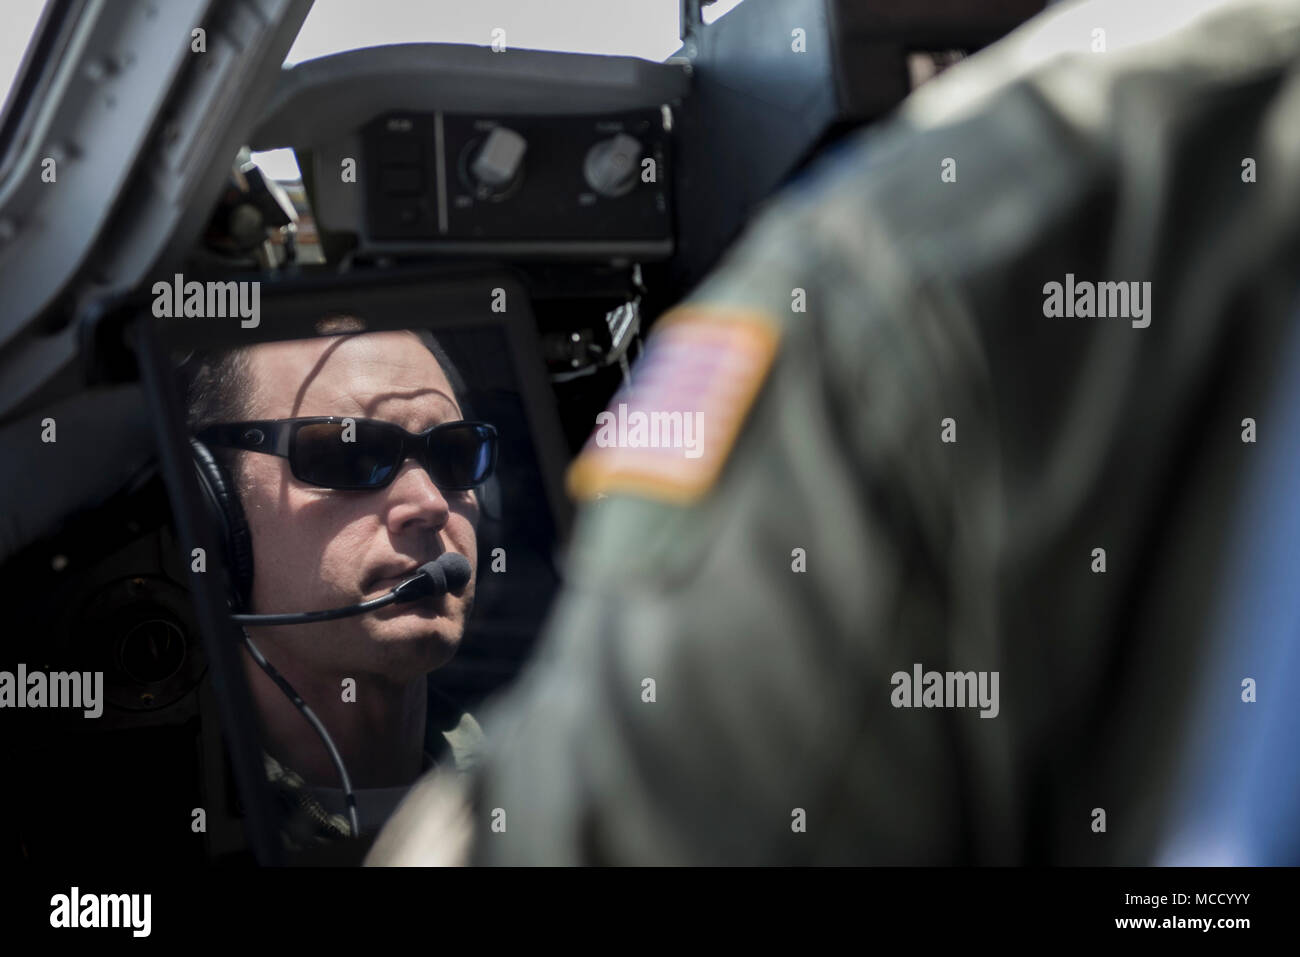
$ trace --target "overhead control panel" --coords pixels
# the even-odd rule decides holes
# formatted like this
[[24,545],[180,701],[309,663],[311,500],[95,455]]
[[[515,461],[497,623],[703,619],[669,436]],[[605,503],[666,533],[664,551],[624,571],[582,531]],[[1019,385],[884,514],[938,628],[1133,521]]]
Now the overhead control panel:
[[456,44],[408,44],[351,51],[288,68],[250,143],[254,149],[293,147],[303,172],[318,229],[361,255],[619,263],[666,260],[674,253],[673,123],[690,88],[690,70],[682,63],[660,64],[634,58],[522,50],[502,51]]
[[571,252],[604,248],[642,257],[666,256],[671,252],[670,181],[668,177],[670,110],[666,107],[594,116],[548,116],[433,113],[389,113],[375,119],[362,130],[362,161],[357,176],[365,182],[364,234],[370,249],[399,252],[414,242],[421,248],[466,252],[484,249],[484,242],[509,244],[517,255],[530,243],[565,243]]

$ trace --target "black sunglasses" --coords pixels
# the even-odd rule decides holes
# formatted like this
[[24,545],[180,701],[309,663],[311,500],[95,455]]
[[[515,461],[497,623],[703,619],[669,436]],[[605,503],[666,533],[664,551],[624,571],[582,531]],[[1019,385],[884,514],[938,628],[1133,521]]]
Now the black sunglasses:
[[481,485],[494,473],[497,455],[497,430],[485,422],[461,421],[442,423],[415,435],[392,423],[376,420],[330,416],[225,423],[205,428],[196,437],[207,444],[287,457],[293,476],[306,484],[338,490],[377,490],[390,484],[408,457],[415,456],[440,489],[452,491],[469,490]]

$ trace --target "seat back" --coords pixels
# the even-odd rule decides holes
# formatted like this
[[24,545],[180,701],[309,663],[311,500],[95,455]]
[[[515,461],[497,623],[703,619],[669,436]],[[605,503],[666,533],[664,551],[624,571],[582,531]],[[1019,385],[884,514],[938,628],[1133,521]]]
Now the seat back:
[[1183,775],[1156,864],[1226,866],[1300,864],[1300,315],[1297,311],[1269,408],[1257,420],[1257,464],[1242,486],[1245,497],[1238,511],[1226,578],[1193,708]]

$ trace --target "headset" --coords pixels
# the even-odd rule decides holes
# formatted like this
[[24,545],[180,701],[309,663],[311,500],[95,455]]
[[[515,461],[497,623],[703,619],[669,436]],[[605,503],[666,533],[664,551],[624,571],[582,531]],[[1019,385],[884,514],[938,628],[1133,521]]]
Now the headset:
[[241,502],[227,471],[202,441],[191,436],[190,446],[204,508],[213,518],[219,531],[219,545],[230,579],[228,601],[232,609],[231,620],[239,625],[243,642],[257,664],[297,708],[321,738],[339,775],[346,802],[352,837],[360,838],[360,830],[353,788],[341,757],[323,724],[292,686],[269,662],[252,641],[244,626],[306,624],[363,614],[390,604],[409,602],[446,593],[461,594],[472,576],[472,569],[465,556],[450,551],[425,564],[383,596],[347,606],[308,612],[273,614],[246,613],[253,581],[254,565],[251,534]]

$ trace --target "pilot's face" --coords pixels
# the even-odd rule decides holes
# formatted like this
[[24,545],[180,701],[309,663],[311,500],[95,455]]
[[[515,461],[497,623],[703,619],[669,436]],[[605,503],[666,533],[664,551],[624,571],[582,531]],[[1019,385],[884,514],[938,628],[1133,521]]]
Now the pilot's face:
[[[347,605],[384,594],[418,566],[450,550],[464,555],[476,569],[477,498],[473,492],[441,491],[415,459],[407,459],[390,485],[375,491],[339,491],[307,486],[293,477],[288,459],[264,454],[244,454],[241,472],[242,501],[252,534],[255,574],[251,595],[252,611],[263,613],[298,612]],[[252,419],[335,415],[386,420],[415,433],[463,417],[447,377],[433,356],[416,337],[401,331],[264,344],[250,350]],[[346,675],[360,672],[405,682],[445,664],[456,653],[473,599],[474,577],[462,594],[390,606],[368,614],[316,624],[261,629],[254,635],[284,656],[271,662],[291,673],[306,669]]]

